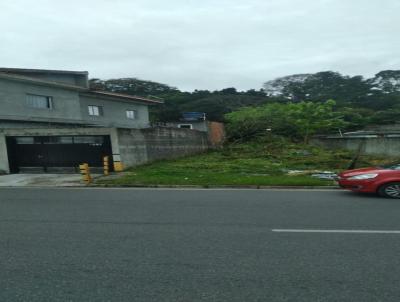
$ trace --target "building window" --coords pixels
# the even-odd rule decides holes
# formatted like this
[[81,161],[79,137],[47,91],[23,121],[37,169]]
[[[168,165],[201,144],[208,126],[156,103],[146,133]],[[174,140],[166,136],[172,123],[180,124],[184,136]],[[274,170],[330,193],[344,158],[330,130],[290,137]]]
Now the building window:
[[88,112],[90,116],[102,116],[103,114],[103,108],[100,106],[89,105],[88,108]]
[[74,144],[87,144],[98,145],[102,145],[104,142],[104,138],[101,136],[77,136],[73,138],[74,142]]
[[34,144],[36,143],[34,137],[17,137],[15,140],[17,144],[24,144],[22,145],[29,144]]
[[43,141],[43,144],[72,144],[73,142],[73,137],[71,136],[47,136],[49,137],[44,137],[42,141]]
[[180,124],[179,123],[178,128],[187,129],[193,129],[193,125],[191,124]]
[[28,107],[42,109],[52,109],[53,107],[53,100],[51,96],[43,96],[39,95],[27,94],[26,97],[26,103]]
[[137,118],[137,114],[136,110],[126,110],[126,115],[128,119],[135,119]]

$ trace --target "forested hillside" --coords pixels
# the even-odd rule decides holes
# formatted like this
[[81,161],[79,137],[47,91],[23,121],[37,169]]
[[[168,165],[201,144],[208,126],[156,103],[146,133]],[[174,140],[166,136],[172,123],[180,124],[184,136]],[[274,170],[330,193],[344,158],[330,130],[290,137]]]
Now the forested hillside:
[[368,124],[381,124],[394,122],[400,120],[400,70],[387,70],[377,73],[374,77],[366,79],[360,76],[346,76],[336,72],[328,71],[309,74],[290,75],[266,82],[261,89],[253,89],[246,91],[238,91],[234,88],[227,88],[219,91],[197,90],[190,92],[184,92],[174,87],[164,84],[132,78],[113,79],[109,80],[91,79],[91,86],[96,89],[118,92],[141,96],[162,98],[166,103],[152,109],[151,120],[164,122],[177,120],[183,111],[197,111],[206,112],[209,120],[225,121],[225,114],[238,110],[243,107],[251,107],[274,103],[297,103],[302,101],[315,102],[325,102],[330,99],[335,100],[336,104],[334,110],[342,115],[346,123],[347,129],[353,129],[360,128]]

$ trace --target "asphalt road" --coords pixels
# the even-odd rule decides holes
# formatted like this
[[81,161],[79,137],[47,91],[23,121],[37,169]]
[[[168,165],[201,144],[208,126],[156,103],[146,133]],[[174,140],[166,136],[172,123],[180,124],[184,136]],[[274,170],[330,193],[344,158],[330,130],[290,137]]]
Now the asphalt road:
[[[184,302],[199,301],[392,301],[400,301],[400,233],[368,233],[369,230],[400,231],[400,201],[390,200],[338,191],[228,190],[156,190],[134,189],[14,189],[2,188],[0,192],[0,301],[180,301]],[[327,230],[333,233],[318,233]]]

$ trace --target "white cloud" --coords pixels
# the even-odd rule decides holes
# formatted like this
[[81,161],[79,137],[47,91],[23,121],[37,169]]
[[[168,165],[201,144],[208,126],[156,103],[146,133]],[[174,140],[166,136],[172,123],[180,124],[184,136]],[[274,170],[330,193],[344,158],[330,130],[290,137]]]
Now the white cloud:
[[400,30],[400,24],[397,20],[400,3],[396,0],[377,1],[349,0],[249,0],[245,2],[236,0],[169,0],[128,0],[110,1],[106,0],[86,1],[71,0],[67,2],[44,0],[31,1],[25,0],[3,0],[0,4],[0,23],[2,30],[1,38],[0,65],[10,67],[72,69],[88,70],[93,77],[107,78],[132,76],[166,83],[184,89],[217,89],[234,86],[240,89],[259,88],[263,82],[278,76],[332,69],[344,73],[370,76],[383,69],[400,69],[400,41],[397,37]]

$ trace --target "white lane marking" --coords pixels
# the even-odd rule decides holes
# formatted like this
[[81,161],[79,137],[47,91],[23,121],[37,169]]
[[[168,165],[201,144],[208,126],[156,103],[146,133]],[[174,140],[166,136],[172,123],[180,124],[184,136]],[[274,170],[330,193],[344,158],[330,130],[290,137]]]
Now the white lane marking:
[[338,233],[369,234],[400,234],[400,230],[351,230],[331,229],[332,230],[324,229],[273,229],[270,231],[274,232],[283,233]]

